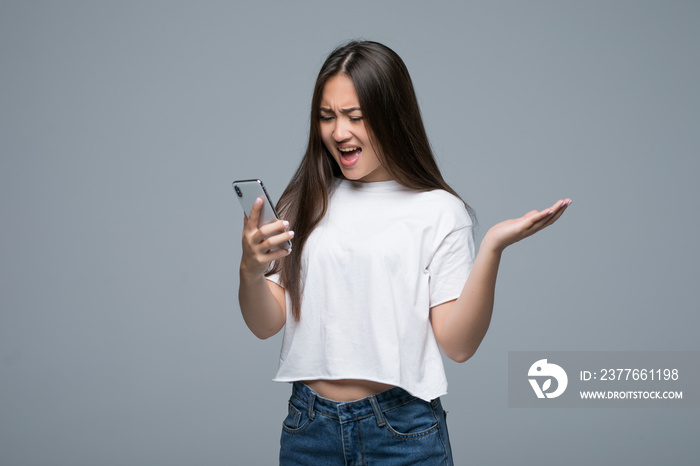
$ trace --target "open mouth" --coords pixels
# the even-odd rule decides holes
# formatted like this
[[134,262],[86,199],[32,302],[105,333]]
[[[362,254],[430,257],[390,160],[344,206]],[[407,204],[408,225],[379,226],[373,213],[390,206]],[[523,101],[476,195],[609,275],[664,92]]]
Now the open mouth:
[[350,167],[356,164],[359,160],[362,149],[359,147],[344,147],[342,148],[338,148],[340,155],[340,161],[342,165],[346,167]]

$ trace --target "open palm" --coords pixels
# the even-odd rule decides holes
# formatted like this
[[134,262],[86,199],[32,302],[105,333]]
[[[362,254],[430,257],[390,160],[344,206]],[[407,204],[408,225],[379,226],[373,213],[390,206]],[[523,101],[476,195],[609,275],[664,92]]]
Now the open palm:
[[523,239],[528,237],[554,223],[564,212],[571,203],[571,199],[558,200],[552,207],[540,211],[532,210],[519,218],[507,220],[499,223],[495,225],[488,231],[484,241],[490,244],[496,250],[501,251],[510,245]]

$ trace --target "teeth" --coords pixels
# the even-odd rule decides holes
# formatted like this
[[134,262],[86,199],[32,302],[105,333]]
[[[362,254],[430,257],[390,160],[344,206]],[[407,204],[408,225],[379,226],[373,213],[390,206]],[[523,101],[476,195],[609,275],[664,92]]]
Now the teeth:
[[345,148],[340,148],[338,149],[342,152],[350,152],[354,151],[358,149],[358,147],[349,147]]

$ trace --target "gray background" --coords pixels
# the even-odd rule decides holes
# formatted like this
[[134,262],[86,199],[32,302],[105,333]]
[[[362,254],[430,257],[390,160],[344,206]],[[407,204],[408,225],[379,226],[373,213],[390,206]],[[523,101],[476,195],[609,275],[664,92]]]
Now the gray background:
[[431,141],[448,182],[477,210],[482,235],[492,224],[569,196],[575,202],[557,225],[505,252],[491,329],[476,356],[462,366],[448,361],[449,394],[445,398],[457,464],[687,464],[700,458],[698,409],[508,409],[507,404],[507,352],[519,350],[699,350],[697,216],[700,128],[700,3],[687,1],[387,2],[342,1],[248,2],[91,2],[2,0],[0,10],[0,465],[275,465],[278,439],[290,387],[270,381],[276,369],[280,337],[258,342],[243,324],[236,300],[242,214],[229,184],[235,178],[262,177],[276,199],[297,165],[306,139],[311,88],[324,57],[337,43],[356,36],[382,41],[400,53],[412,73]]

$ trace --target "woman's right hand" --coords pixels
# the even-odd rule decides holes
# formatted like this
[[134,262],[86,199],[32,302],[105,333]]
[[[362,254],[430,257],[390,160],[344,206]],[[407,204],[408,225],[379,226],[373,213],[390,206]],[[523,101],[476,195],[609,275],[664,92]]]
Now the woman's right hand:
[[293,238],[294,232],[288,231],[289,223],[283,219],[264,225],[259,228],[257,227],[262,205],[262,198],[258,197],[249,215],[244,220],[242,243],[242,253],[240,269],[240,274],[250,278],[262,276],[269,267],[270,262],[291,254],[291,249],[281,248],[270,250]]

